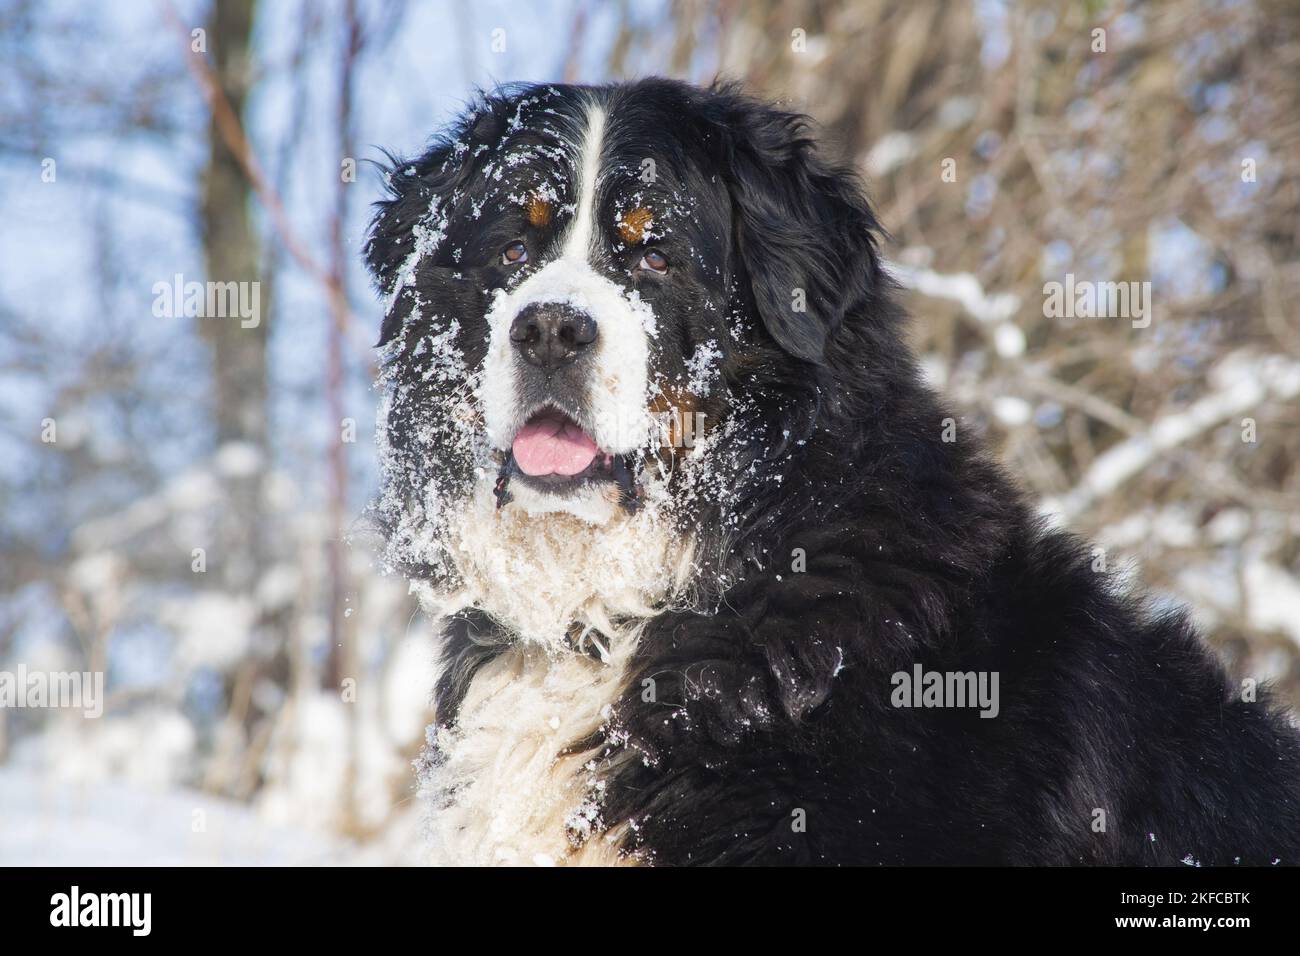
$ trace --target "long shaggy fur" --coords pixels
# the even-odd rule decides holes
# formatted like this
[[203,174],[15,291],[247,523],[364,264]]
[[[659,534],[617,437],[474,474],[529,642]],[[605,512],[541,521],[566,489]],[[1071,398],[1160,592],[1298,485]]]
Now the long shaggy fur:
[[[447,603],[437,710],[444,753],[431,753],[437,810],[454,834],[485,830],[465,859],[498,863],[579,860],[599,841],[601,857],[657,864],[1292,864],[1300,862],[1300,734],[1264,699],[1248,703],[1183,614],[1157,613],[1092,567],[1086,543],[1040,524],[1019,491],[966,430],[942,440],[949,408],[921,382],[876,244],[880,231],[852,171],[819,155],[805,120],[723,85],[705,90],[662,79],[621,86],[517,88],[487,97],[421,158],[393,165],[391,198],[380,204],[366,255],[390,306],[382,331],[388,391],[386,491],[376,510],[397,543],[393,562]],[[495,158],[522,142],[531,150],[515,194],[572,175],[569,145],[582,140],[582,106],[595,101],[606,115],[606,178],[649,157],[690,208],[671,240],[690,245],[680,273],[642,293],[659,322],[653,363],[673,381],[706,344],[720,353],[714,387],[694,393],[691,408],[708,413],[709,438],[664,485],[652,548],[619,544],[660,561],[659,573],[633,572],[642,590],[622,598],[546,594],[547,573],[493,575],[490,550],[517,572],[520,535],[556,535],[572,517],[502,517],[468,546],[438,514],[483,493],[472,380],[483,364],[490,295],[511,280],[465,263],[487,256],[513,233],[493,217]],[[997,673],[1001,706],[992,720],[973,709],[895,707],[893,676],[924,671]],[[548,648],[532,643],[512,600],[564,608]],[[603,564],[582,564],[599,548],[560,545],[540,559],[600,577]],[[454,346],[456,366],[430,361],[433,340]],[[630,518],[573,533],[627,535]]]

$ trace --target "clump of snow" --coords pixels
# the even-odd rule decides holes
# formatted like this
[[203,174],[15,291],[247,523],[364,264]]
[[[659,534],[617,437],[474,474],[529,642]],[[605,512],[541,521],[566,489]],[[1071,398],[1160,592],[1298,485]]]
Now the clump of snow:
[[1261,560],[1250,560],[1243,570],[1243,580],[1248,618],[1253,626],[1265,631],[1276,630],[1285,633],[1296,643],[1300,645],[1300,580],[1277,565]]
[[1027,424],[1032,417],[1032,406],[1023,399],[1016,396],[1002,395],[994,398],[992,402],[992,411],[996,418],[1005,425],[1011,427],[1018,427]]
[[201,665],[220,671],[228,670],[245,657],[250,650],[257,611],[255,603],[250,597],[211,591],[176,599],[164,600],[159,606],[158,619],[180,636],[176,656],[178,665],[187,670]]
[[107,779],[120,779],[135,785],[163,788],[188,775],[195,758],[196,733],[190,721],[173,709],[160,705],[145,707],[131,713],[91,720],[67,718],[54,721],[41,737],[22,739],[14,752],[13,764],[62,783],[92,784]]
[[228,478],[248,478],[259,473],[263,466],[262,454],[256,446],[246,442],[226,442],[218,448],[214,460],[217,471]]
[[720,364],[724,356],[715,339],[697,345],[687,362],[688,379],[686,386],[688,391],[702,398],[710,396],[715,381],[720,374]]
[[865,158],[865,165],[871,177],[883,177],[908,161],[916,153],[916,145],[912,135],[904,131],[895,130],[883,135],[872,147]]

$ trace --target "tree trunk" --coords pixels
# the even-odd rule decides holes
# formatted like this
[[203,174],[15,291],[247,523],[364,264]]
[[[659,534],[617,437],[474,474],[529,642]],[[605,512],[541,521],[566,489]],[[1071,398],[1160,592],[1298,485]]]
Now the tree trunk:
[[[227,587],[243,591],[256,581],[263,553],[258,543],[261,473],[267,462],[267,341],[269,302],[259,274],[259,243],[251,212],[252,188],[239,162],[219,131],[214,113],[209,125],[209,158],[202,185],[202,233],[208,282],[235,283],[257,296],[257,324],[236,315],[200,318],[201,333],[212,350],[215,437],[218,447],[233,443],[248,445],[259,457],[258,467],[231,481],[232,508],[226,515],[221,552],[213,561]],[[249,87],[255,0],[223,0],[213,4],[207,29],[208,56],[222,90],[236,116],[242,120]]]

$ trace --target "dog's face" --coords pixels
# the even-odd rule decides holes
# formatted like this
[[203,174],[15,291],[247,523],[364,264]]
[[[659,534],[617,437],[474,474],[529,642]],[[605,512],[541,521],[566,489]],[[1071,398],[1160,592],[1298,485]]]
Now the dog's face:
[[444,521],[490,489],[497,508],[517,510],[536,520],[566,514],[598,528],[619,524],[643,509],[671,510],[676,502],[726,495],[730,480],[702,480],[737,408],[752,406],[761,390],[780,391],[782,375],[813,381],[855,288],[876,270],[869,212],[852,191],[812,158],[798,119],[725,90],[705,91],[666,80],[611,87],[543,86],[488,98],[424,157],[390,170],[391,201],[381,204],[367,249],[368,261],[388,300],[382,339],[388,399],[381,427],[388,454],[386,505],[413,538],[431,535],[412,524]]

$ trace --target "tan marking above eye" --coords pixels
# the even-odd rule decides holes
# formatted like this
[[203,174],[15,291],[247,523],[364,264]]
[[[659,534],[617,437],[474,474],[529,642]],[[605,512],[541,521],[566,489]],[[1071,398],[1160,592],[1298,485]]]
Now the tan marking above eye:
[[618,220],[617,229],[621,238],[628,244],[635,244],[644,240],[653,222],[653,213],[645,207],[638,207],[625,214]]
[[526,215],[531,225],[540,228],[550,224],[554,214],[554,209],[552,203],[533,193],[529,198],[526,205]]

